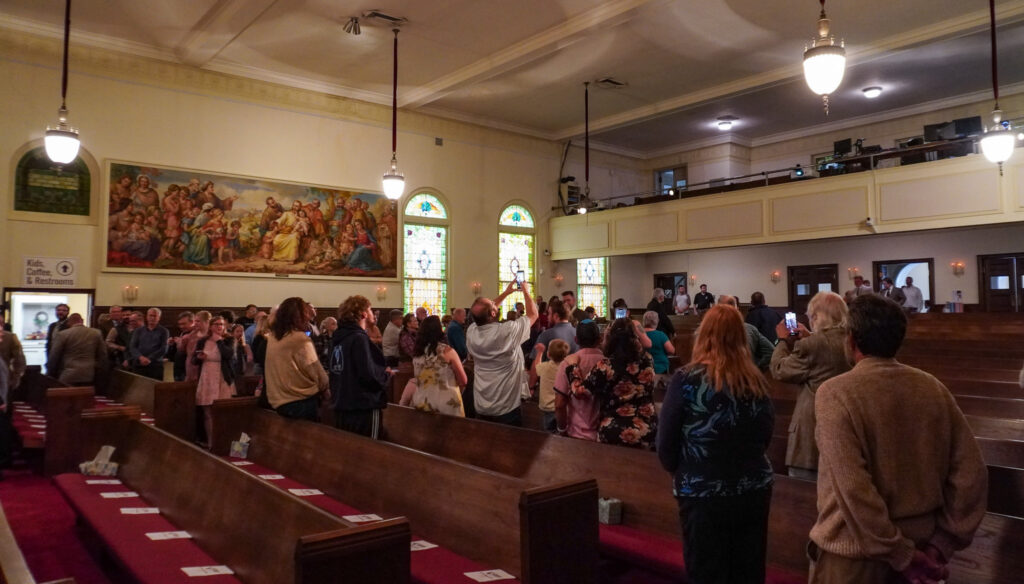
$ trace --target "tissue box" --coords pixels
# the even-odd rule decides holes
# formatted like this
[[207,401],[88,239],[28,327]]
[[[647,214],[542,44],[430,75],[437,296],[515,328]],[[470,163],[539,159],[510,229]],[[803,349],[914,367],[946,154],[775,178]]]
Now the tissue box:
[[229,455],[230,457],[246,459],[249,445],[248,441],[245,442],[236,440],[231,442]]
[[614,498],[599,498],[599,522],[603,524],[612,525],[620,524],[622,515],[622,502]]
[[114,462],[93,460],[84,462],[79,465],[80,472],[84,475],[89,476],[116,476],[118,469],[118,463]]

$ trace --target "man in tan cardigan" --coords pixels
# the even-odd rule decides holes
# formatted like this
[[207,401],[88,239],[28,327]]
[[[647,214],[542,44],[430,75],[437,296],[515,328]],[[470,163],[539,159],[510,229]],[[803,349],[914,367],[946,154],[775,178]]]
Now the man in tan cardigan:
[[907,581],[927,584],[948,578],[947,564],[953,552],[969,545],[985,512],[987,493],[987,471],[970,428],[947,388],[930,374],[897,362],[894,358],[906,331],[906,318],[900,306],[875,294],[856,297],[850,305],[848,345],[856,364],[852,370],[823,383],[816,395],[817,441],[819,449],[818,518],[810,533],[811,584],[896,582],[900,573]]

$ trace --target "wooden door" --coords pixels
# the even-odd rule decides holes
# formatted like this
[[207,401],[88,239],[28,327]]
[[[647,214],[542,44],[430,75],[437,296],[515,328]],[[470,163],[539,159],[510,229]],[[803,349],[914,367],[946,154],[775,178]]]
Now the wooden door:
[[838,287],[838,264],[824,264],[822,265],[796,266],[788,266],[788,303],[790,308],[799,315],[805,314],[810,300],[818,291],[830,291],[841,293]]
[[991,256],[979,256],[979,270],[981,298],[983,309],[988,312],[1024,312],[1024,254],[1002,254]]

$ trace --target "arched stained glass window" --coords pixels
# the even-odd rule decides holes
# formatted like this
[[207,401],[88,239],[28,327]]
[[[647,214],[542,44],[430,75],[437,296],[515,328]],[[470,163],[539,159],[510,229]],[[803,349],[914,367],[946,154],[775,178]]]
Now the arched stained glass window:
[[595,309],[595,314],[600,317],[608,316],[607,267],[607,258],[601,257],[599,258],[585,258],[577,259],[577,280],[578,284],[577,297],[577,306],[582,309],[591,306]]
[[442,316],[447,312],[447,260],[449,223],[445,205],[435,195],[419,193],[409,199],[405,209],[407,219],[404,225],[404,251],[403,264],[404,312],[412,312],[419,307],[427,308],[428,314]]
[[531,212],[521,205],[510,205],[502,212],[499,223],[500,225],[505,226],[534,229],[535,225]]
[[445,207],[435,196],[425,193],[420,193],[413,196],[406,205],[405,213],[406,217],[421,217],[439,219],[446,219],[447,215]]
[[[499,219],[499,249],[498,290],[503,290],[510,280],[515,279],[517,271],[523,271],[532,294],[535,294],[535,239],[534,220],[531,212],[521,205],[513,204],[503,210]],[[515,304],[524,300],[521,292],[514,292],[505,299],[501,307],[501,318],[505,317],[507,313],[515,308]]]

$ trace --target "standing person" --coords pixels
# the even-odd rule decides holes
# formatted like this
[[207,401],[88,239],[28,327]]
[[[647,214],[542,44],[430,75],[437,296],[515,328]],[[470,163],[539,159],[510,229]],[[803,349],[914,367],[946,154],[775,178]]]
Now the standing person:
[[233,364],[233,370],[235,375],[235,379],[240,379],[250,371],[254,362],[254,357],[251,348],[245,341],[243,325],[237,323],[230,326],[228,340],[231,343],[234,357]]
[[882,288],[880,292],[880,295],[893,301],[902,307],[906,300],[905,292],[902,289],[895,286],[893,280],[890,278],[884,278],[882,281]]
[[269,330],[265,337],[265,379],[266,395],[270,405],[279,415],[291,418],[319,421],[319,406],[321,398],[330,399],[327,374],[321,366],[312,341],[306,334],[308,321],[304,301],[298,297],[292,297],[283,301],[269,320]]
[[68,304],[60,303],[55,308],[55,312],[57,320],[49,325],[46,338],[45,349],[45,354],[48,360],[53,341],[57,333],[66,329],[67,325],[66,321],[70,312],[70,308]]
[[[473,393],[475,410],[479,418],[490,421],[515,426],[522,426],[521,399],[528,391],[523,373],[525,361],[521,346],[529,337],[531,327],[538,317],[537,308],[526,281],[519,285],[513,280],[500,295],[492,301],[484,296],[475,300],[471,309],[474,324],[466,332],[468,350],[474,361],[474,384]],[[498,318],[501,302],[518,289],[522,291],[525,305],[525,314],[523,318],[499,322]]]
[[569,346],[569,354],[574,353],[578,348],[575,341],[575,330],[569,322],[569,315],[563,302],[556,300],[547,305],[549,327],[539,335],[530,355],[531,360],[540,355],[542,361],[546,361],[546,352],[548,344],[555,339],[564,340]]
[[240,324],[243,326],[243,330],[254,324],[256,316],[259,311],[258,307],[253,304],[248,304],[245,308],[244,315],[241,317],[235,320],[233,324]]
[[688,314],[691,306],[691,300],[687,292],[687,289],[685,285],[679,284],[677,292],[673,300],[673,306],[675,314],[682,315]]
[[658,322],[657,329],[661,331],[671,339],[675,334],[674,327],[664,309],[665,293],[661,288],[655,288],[653,292],[653,297],[647,306],[647,311],[652,311],[658,313]]
[[790,476],[816,481],[818,465],[818,450],[815,438],[815,406],[816,392],[822,383],[849,370],[851,365],[846,349],[848,310],[844,301],[838,294],[831,292],[818,292],[808,304],[809,330],[799,323],[796,335],[789,334],[784,322],[777,325],[777,334],[781,340],[776,346],[772,355],[770,369],[773,378],[783,382],[801,385],[788,430],[786,461]]
[[233,363],[235,356],[233,344],[226,334],[226,321],[222,316],[212,317],[208,335],[199,339],[192,357],[200,369],[196,392],[196,404],[202,410],[207,446],[212,435],[212,415],[210,407],[215,400],[231,398],[235,391],[234,381],[235,375]]
[[109,357],[114,367],[128,368],[128,350],[134,330],[143,326],[145,318],[141,312],[133,311],[131,312],[122,312],[122,320],[120,324],[109,331],[105,339],[107,344]]
[[653,449],[657,428],[657,417],[654,404],[654,382],[655,376],[651,356],[645,352],[638,337],[637,326],[630,319],[622,318],[614,320],[606,332],[603,351],[604,359],[595,365],[588,376],[580,384],[581,392],[571,387],[575,399],[582,392],[589,392],[598,403],[601,419],[598,426],[598,440],[603,443],[649,449]]
[[850,305],[848,347],[856,363],[853,369],[826,382],[819,389],[815,406],[818,423],[816,433],[821,453],[818,487],[818,518],[810,533],[811,584],[906,581],[933,582],[948,578],[948,563],[954,552],[968,546],[985,514],[987,499],[987,469],[972,431],[949,390],[933,376],[894,360],[906,333],[907,320],[899,304],[869,294],[855,299]]
[[715,297],[707,291],[707,284],[701,284],[699,293],[694,296],[694,306],[695,312],[699,315],[704,313],[715,304]]
[[569,344],[560,339],[554,339],[548,344],[546,353],[547,361],[541,361],[541,354],[536,355],[531,369],[530,386],[538,385],[538,408],[542,411],[543,427],[546,431],[554,433],[557,429],[557,423],[555,410],[556,394],[554,388],[557,373],[563,360],[570,354]]
[[414,313],[407,313],[402,320],[402,326],[399,336],[399,361],[404,362],[410,362],[413,357],[420,320],[416,317]]
[[642,321],[644,333],[650,341],[650,346],[647,350],[651,356],[655,375],[666,375],[669,371],[669,362],[668,355],[675,355],[675,346],[666,334],[657,329],[659,315],[653,311],[648,311],[644,313]]
[[50,375],[56,377],[65,385],[84,386],[93,385],[99,374],[106,369],[107,363],[106,345],[101,332],[95,329],[84,326],[83,317],[78,313],[72,313],[67,320],[67,328],[56,335],[46,368]]
[[319,358],[325,370],[328,368],[331,349],[331,341],[335,332],[338,328],[337,319],[334,317],[327,317],[320,323],[320,334],[313,337],[314,344]]
[[129,348],[129,359],[133,372],[148,377],[159,380],[163,380],[163,359],[167,350],[169,334],[166,328],[159,324],[161,313],[160,309],[153,307],[146,312],[145,325],[138,328],[133,331]]
[[403,394],[400,405],[410,405],[414,408],[422,411],[464,417],[465,413],[463,405],[461,392],[468,380],[460,359],[455,351],[443,342],[444,334],[441,328],[440,319],[436,316],[428,316],[421,324],[417,337],[413,360],[415,382],[407,388],[408,395]]
[[[196,312],[194,320],[193,329],[182,341],[186,354],[191,356],[195,351],[198,343],[200,339],[206,337],[209,331],[209,326],[212,319],[212,315],[209,311],[203,310]],[[185,381],[196,382],[199,378],[200,368],[191,357],[186,361],[186,370]]]
[[600,404],[591,394],[580,391],[582,380],[587,378],[595,365],[604,359],[604,355],[600,347],[602,336],[599,328],[595,322],[579,324],[576,329],[576,341],[580,349],[563,360],[556,375],[554,385],[555,395],[556,432],[562,435],[585,440],[598,441],[597,425],[600,420]]
[[844,296],[846,302],[849,303],[855,298],[864,295],[872,294],[873,292],[870,285],[870,282],[866,281],[862,276],[858,275],[853,278],[854,284],[854,288],[846,292]]
[[907,283],[902,288],[905,299],[903,306],[907,312],[912,313],[923,312],[925,309],[922,290],[918,287],[914,286],[914,282],[913,278],[908,276],[905,281]]
[[400,310],[394,309],[389,312],[389,320],[382,334],[382,351],[388,366],[393,367],[398,367],[400,353],[399,346],[399,342],[402,329],[403,314]]
[[782,319],[776,311],[766,305],[765,299],[763,293],[756,291],[751,296],[751,307],[745,318],[745,322],[756,327],[760,333],[770,341],[773,345],[778,342],[778,335],[776,329],[777,325]]
[[98,327],[105,339],[111,329],[119,325],[121,321],[123,310],[121,306],[115,305],[110,307],[108,313],[109,319],[105,322],[99,322]]
[[271,321],[270,316],[266,314],[258,315],[250,346],[253,356],[253,374],[259,376],[263,376],[265,364],[268,339],[268,334],[270,334],[270,325]]
[[7,367],[7,376],[8,388],[12,391],[18,387],[26,367],[26,362],[22,347],[18,335],[5,329],[6,324],[3,317],[2,313],[0,313],[0,358]]
[[382,411],[387,405],[387,390],[391,379],[381,349],[371,341],[365,329],[376,324],[375,316],[368,299],[359,295],[349,296],[338,308],[339,327],[334,337],[329,373],[337,428],[375,439],[381,439]]
[[703,332],[695,339],[692,361],[672,377],[661,413],[657,442],[658,457],[663,467],[673,475],[673,493],[677,500],[683,537],[683,551],[688,580],[695,584],[729,582],[764,583],[769,509],[773,481],[771,464],[766,454],[773,430],[774,414],[766,380],[751,361],[745,328],[738,309],[718,304],[707,311],[701,325]]
[[3,480],[3,469],[10,466],[14,432],[11,420],[10,395],[12,390],[9,384],[10,374],[6,362],[0,358],[0,480]]
[[465,324],[466,312],[464,308],[455,308],[452,314],[452,320],[447,327],[446,336],[450,347],[456,351],[461,361],[465,361],[468,356],[468,350],[466,344]]
[[185,346],[185,343],[194,326],[195,316],[191,311],[184,311],[178,314],[178,336],[168,338],[168,349],[165,357],[173,362],[173,377],[175,381],[180,382],[185,380],[187,366],[190,356]]

